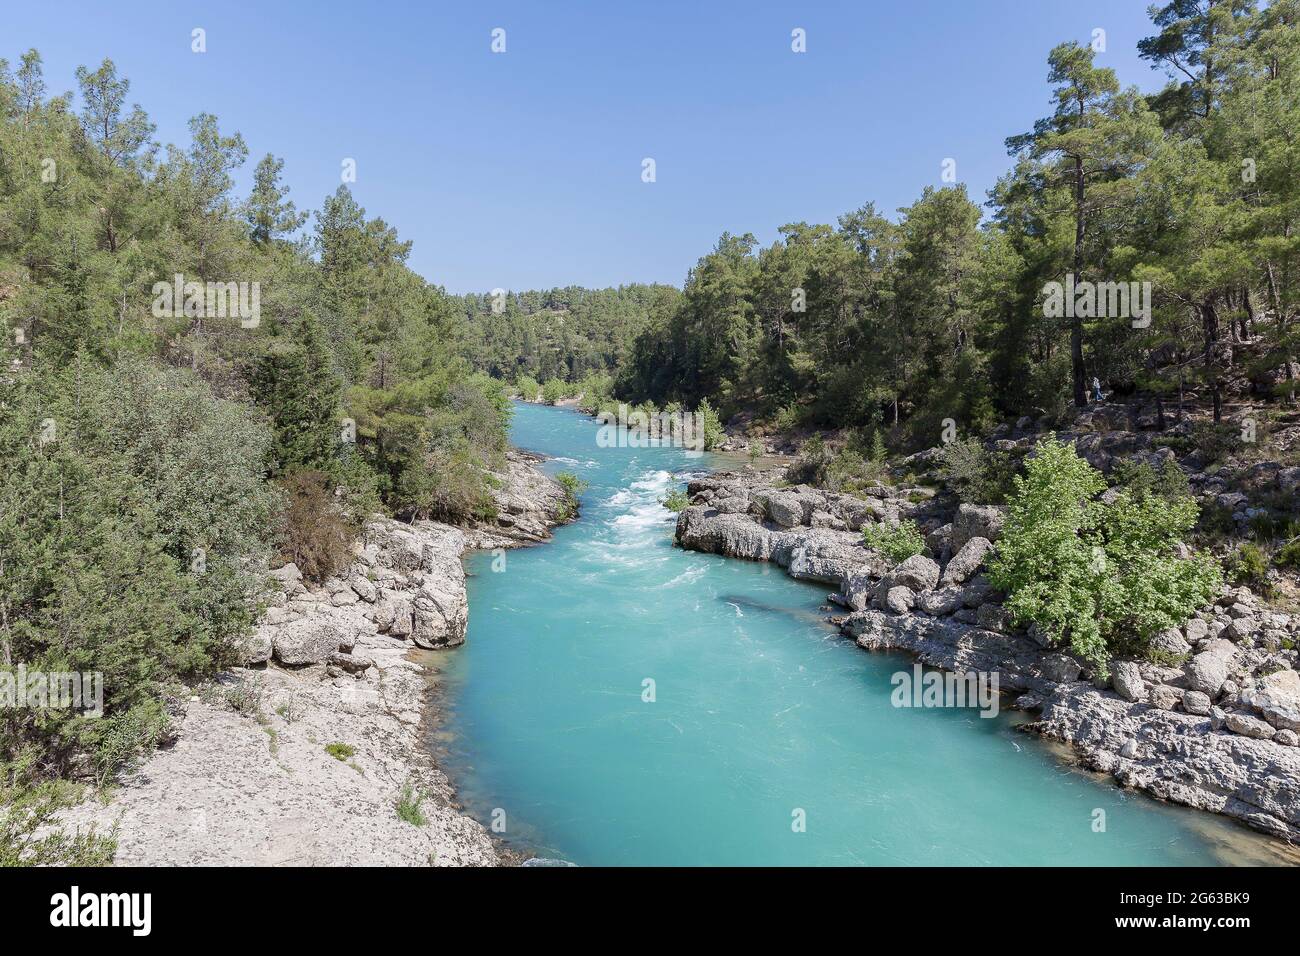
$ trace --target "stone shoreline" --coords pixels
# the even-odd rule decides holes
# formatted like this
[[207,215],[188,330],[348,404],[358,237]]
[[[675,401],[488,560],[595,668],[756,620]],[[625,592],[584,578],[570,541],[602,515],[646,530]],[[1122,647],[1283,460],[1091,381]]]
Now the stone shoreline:
[[[243,649],[243,665],[172,701],[173,735],[112,791],[107,804],[93,798],[61,815],[64,826],[117,831],[116,865],[511,865],[520,859],[476,821],[458,811],[452,787],[428,749],[430,676],[421,656],[464,642],[469,613],[461,558],[466,550],[522,547],[548,539],[563,493],[559,485],[536,468],[539,457],[511,450],[494,492],[500,516],[496,522],[463,529],[424,520],[410,525],[380,517],[367,523],[346,573],[309,590],[292,564],[275,572],[271,605]],[[404,796],[418,804],[423,826],[400,819],[396,807]]]
[[[1083,765],[1160,799],[1226,815],[1291,844],[1300,843],[1300,675],[1296,670],[1300,619],[1266,608],[1247,588],[1230,589],[1182,628],[1163,632],[1157,639],[1171,666],[1135,661],[1115,661],[1110,683],[1094,680],[1086,663],[1011,625],[999,596],[978,571],[1001,530],[1001,512],[998,508],[963,505],[955,510],[923,489],[872,489],[860,498],[803,487],[777,487],[773,476],[752,472],[722,472],[688,483],[689,505],[678,516],[675,538],[681,548],[778,564],[794,577],[836,587],[829,599],[847,612],[831,619],[864,650],[905,650],[924,663],[955,673],[995,672],[1016,708],[1039,714],[1026,729],[1070,745]],[[917,519],[937,560],[917,556],[893,567],[864,544],[860,530],[867,522]]]

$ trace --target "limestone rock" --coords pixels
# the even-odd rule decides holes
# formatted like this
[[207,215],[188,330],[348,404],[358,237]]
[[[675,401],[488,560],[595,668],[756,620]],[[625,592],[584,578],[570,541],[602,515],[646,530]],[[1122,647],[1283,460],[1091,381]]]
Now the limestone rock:
[[339,649],[340,631],[330,619],[315,618],[296,620],[276,628],[272,639],[274,659],[284,666],[299,666],[321,663]]
[[800,527],[804,520],[804,511],[801,499],[796,495],[780,492],[771,492],[766,497],[767,512],[772,521],[786,528]]
[[903,586],[915,591],[926,591],[934,589],[939,581],[939,568],[936,562],[922,555],[913,555],[897,565],[883,579],[889,582],[889,587]]
[[973,537],[982,537],[992,542],[997,542],[1005,517],[1002,509],[997,506],[988,506],[961,504],[952,523],[953,527],[950,545],[955,554]]
[[982,565],[993,546],[990,540],[981,536],[975,536],[966,541],[950,560],[944,570],[941,580],[942,585],[961,584],[973,575]]
[[1268,675],[1258,680],[1254,686],[1240,691],[1240,698],[1243,704],[1258,711],[1269,724],[1280,730],[1300,731],[1300,673],[1289,668]]
[[1149,696],[1152,705],[1166,711],[1173,711],[1180,702],[1182,695],[1178,689],[1164,684],[1160,684],[1151,688]]
[[1205,621],[1199,618],[1194,617],[1187,621],[1183,628],[1183,633],[1186,640],[1190,645],[1195,645],[1209,637],[1209,630]]
[[1273,727],[1264,721],[1236,711],[1226,713],[1225,726],[1234,733],[1260,740],[1271,740],[1276,731]]
[[899,585],[890,588],[884,598],[884,608],[892,613],[900,615],[909,613],[915,605],[916,596],[914,592],[906,586]]
[[1181,629],[1172,627],[1159,632],[1152,640],[1150,646],[1152,650],[1179,657],[1185,656],[1192,650],[1191,645],[1184,639]]
[[1228,678],[1235,649],[1232,644],[1221,639],[1213,639],[1186,664],[1184,669],[1187,676],[1189,688],[1206,694],[1212,699],[1217,696]]
[[273,629],[263,626],[257,628],[245,638],[240,650],[240,663],[246,667],[265,663],[269,661],[273,652],[272,637]]
[[923,612],[935,616],[942,616],[951,614],[963,606],[963,600],[962,589],[957,587],[945,587],[939,590],[921,592],[916,598],[916,607]]
[[1138,701],[1146,699],[1146,686],[1141,676],[1138,665],[1131,661],[1114,661],[1111,667],[1111,682],[1113,688],[1119,696],[1128,701]]

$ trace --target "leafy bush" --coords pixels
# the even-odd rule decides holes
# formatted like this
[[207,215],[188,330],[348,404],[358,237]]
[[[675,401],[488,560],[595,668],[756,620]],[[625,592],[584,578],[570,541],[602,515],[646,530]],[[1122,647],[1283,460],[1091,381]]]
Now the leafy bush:
[[569,384],[558,378],[552,378],[545,383],[542,389],[542,399],[547,404],[553,405],[572,394],[572,389]]
[[582,397],[579,402],[579,409],[589,414],[595,415],[602,411],[614,409],[615,403],[612,395],[613,385],[613,378],[608,374],[593,372],[584,377],[577,385]]
[[988,450],[978,439],[962,438],[946,444],[941,448],[940,479],[957,494],[961,501],[970,504],[1002,504],[1011,490],[1015,467],[1008,453]]
[[1122,459],[1114,463],[1112,474],[1113,483],[1135,496],[1152,496],[1171,501],[1180,501],[1190,496],[1190,484],[1187,476],[1174,460],[1166,460],[1158,472],[1147,462],[1136,463],[1128,459]]
[[788,481],[798,484],[808,484],[820,487],[825,485],[827,470],[835,456],[820,435],[814,434],[801,445],[799,457],[786,468],[786,477]]
[[913,556],[924,553],[927,547],[924,537],[914,521],[903,520],[896,523],[882,523],[866,525],[862,530],[864,539],[867,546],[879,552],[895,564]]
[[488,519],[496,516],[487,469],[503,464],[511,406],[501,383],[482,374],[446,381],[434,376],[383,389],[354,386],[347,394],[348,409],[355,420],[358,451],[376,475],[378,492],[393,513],[408,518],[432,518],[453,522],[471,518]]
[[1065,445],[1052,436],[1040,442],[1026,462],[1026,476],[1016,476],[1007,517],[990,569],[990,582],[1009,595],[1005,605],[1019,624],[1037,623],[1055,642],[1065,642],[1105,675],[1110,654],[1118,641],[1143,646],[1160,630],[1181,624],[1216,592],[1221,580],[1217,565],[1203,555],[1181,560],[1174,553],[1180,538],[1196,522],[1197,506],[1190,497],[1171,502],[1146,493],[1119,492],[1109,504],[1094,499],[1106,486],[1103,476],[1079,457],[1072,444]]
[[341,762],[345,762],[354,756],[355,752],[355,747],[346,743],[338,742],[333,742],[325,745],[324,750],[328,754]]
[[425,797],[423,792],[416,790],[411,783],[407,783],[403,787],[397,802],[396,811],[398,818],[415,826],[425,826],[428,822],[421,808]]
[[0,711],[0,768],[13,780],[65,773],[87,755],[96,773],[108,773],[126,761],[126,752],[153,743],[165,721],[161,701],[171,683],[205,677],[232,660],[236,641],[252,623],[263,582],[258,566],[269,550],[281,499],[263,473],[272,434],[247,407],[218,398],[193,374],[132,361],[104,370],[79,361],[61,374],[29,373],[0,385],[0,551],[0,620],[5,621],[6,659],[31,670],[103,674],[104,718],[91,719],[74,708]]
[[689,505],[689,498],[684,490],[678,489],[673,489],[668,496],[661,501],[662,506],[675,513],[682,511]]
[[0,787],[0,867],[36,866],[81,867],[98,867],[111,865],[117,848],[115,835],[99,835],[93,827],[84,832],[77,830],[70,834],[57,823],[57,812],[74,804],[82,789],[59,782],[50,782],[31,787]]
[[541,386],[536,379],[528,375],[521,375],[516,380],[515,387],[523,400],[530,402],[537,402],[541,390]]
[[1300,536],[1291,540],[1278,549],[1273,556],[1273,563],[1280,568],[1296,570],[1300,570]]
[[343,570],[351,560],[351,543],[357,529],[356,522],[345,519],[337,507],[328,477],[317,470],[295,473],[280,483],[287,495],[280,555],[284,561],[294,563],[308,582],[319,583]]
[[803,410],[797,405],[792,403],[782,408],[773,419],[773,424],[777,431],[783,433],[794,430],[799,425]]
[[697,425],[703,436],[705,450],[710,450],[719,446],[725,438],[725,433],[718,415],[708,399],[702,399],[696,409]]
[[1206,465],[1220,463],[1230,456],[1240,452],[1244,446],[1240,427],[1226,423],[1216,425],[1211,422],[1199,422],[1192,426],[1191,438],[1193,445],[1200,453]]
[[579,495],[588,488],[588,483],[572,472],[562,471],[555,476],[557,481],[563,488],[565,495],[556,516],[558,520],[562,522],[567,521],[576,516],[579,508]]
[[1253,542],[1242,542],[1224,562],[1229,581],[1235,585],[1248,587],[1267,597],[1271,593],[1272,587],[1268,578],[1269,560],[1263,549]]

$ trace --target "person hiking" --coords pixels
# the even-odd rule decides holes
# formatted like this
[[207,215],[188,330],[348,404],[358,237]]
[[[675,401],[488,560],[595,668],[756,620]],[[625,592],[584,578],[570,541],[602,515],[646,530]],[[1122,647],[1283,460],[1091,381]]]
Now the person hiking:
[[1093,398],[1094,402],[1102,402],[1103,400],[1101,385],[1098,378],[1095,375],[1092,380]]

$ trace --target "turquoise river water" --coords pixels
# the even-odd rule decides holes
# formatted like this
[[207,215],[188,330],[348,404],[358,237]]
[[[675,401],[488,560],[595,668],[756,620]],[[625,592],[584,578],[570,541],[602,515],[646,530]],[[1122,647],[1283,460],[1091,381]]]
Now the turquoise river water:
[[[864,653],[824,621],[827,587],[794,581],[773,566],[683,551],[672,546],[673,515],[659,503],[672,487],[717,463],[673,448],[599,448],[596,423],[574,411],[518,404],[511,432],[515,445],[551,456],[548,471],[573,470],[587,482],[580,521],[557,530],[553,543],[507,553],[499,571],[490,552],[468,557],[470,620],[467,645],[439,656],[436,697],[441,715],[434,745],[467,810],[522,851],[582,865],[808,865],[983,864],[1176,865],[1271,861],[1268,842],[1217,817],[1161,804],[1071,767],[1058,751],[1015,728],[1016,714],[981,719],[976,710],[893,707],[891,674],[912,667],[906,656]],[[643,700],[647,679],[653,681],[654,701]]]

